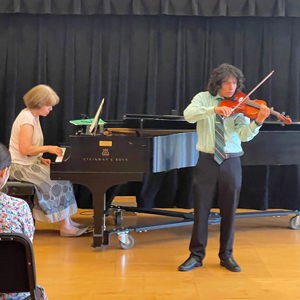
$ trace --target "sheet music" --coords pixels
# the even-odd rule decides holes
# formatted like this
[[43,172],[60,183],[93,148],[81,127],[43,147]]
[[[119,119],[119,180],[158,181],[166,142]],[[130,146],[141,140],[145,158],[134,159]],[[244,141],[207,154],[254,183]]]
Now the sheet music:
[[62,162],[63,160],[66,149],[67,148],[62,148],[62,153],[63,151],[62,156],[57,156],[55,162]]
[[90,127],[89,131],[91,134],[94,130],[96,131],[98,123],[98,122],[100,115],[104,102],[104,98],[103,98],[98,110],[94,118],[92,125]]

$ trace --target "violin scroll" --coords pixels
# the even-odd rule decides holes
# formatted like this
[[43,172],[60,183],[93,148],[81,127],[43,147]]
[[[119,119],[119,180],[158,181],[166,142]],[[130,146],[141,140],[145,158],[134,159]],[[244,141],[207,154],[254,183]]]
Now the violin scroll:
[[284,116],[284,114],[278,114],[277,117],[278,119],[288,125],[292,124],[292,119],[287,115],[288,116]]

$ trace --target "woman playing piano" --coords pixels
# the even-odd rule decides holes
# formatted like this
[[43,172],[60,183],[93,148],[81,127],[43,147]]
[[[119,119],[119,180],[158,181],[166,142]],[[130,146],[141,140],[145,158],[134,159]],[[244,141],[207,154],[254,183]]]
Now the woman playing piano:
[[12,161],[10,177],[19,181],[24,181],[33,183],[36,188],[36,193],[38,200],[34,202],[33,215],[36,220],[47,222],[60,222],[61,227],[60,232],[61,236],[80,236],[88,229],[73,221],[70,216],[77,212],[77,206],[73,191],[73,185],[68,181],[55,181],[50,179],[50,160],[42,157],[43,153],[51,153],[62,157],[62,148],[55,146],[43,145],[43,135],[39,120],[39,116],[45,117],[52,111],[52,107],[59,103],[59,98],[55,92],[47,85],[38,85],[27,92],[23,98],[26,106],[19,114],[14,122],[11,133],[9,149],[11,153]]

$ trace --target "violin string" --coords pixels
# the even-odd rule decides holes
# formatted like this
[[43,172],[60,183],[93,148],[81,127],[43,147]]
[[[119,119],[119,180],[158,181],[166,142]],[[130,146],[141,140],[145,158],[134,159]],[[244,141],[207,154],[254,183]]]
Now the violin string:
[[252,100],[247,100],[246,103],[247,104],[251,106],[259,109],[261,105],[257,104],[257,103],[250,101]]
[[[246,103],[247,104],[250,106],[254,107],[258,109],[260,109],[261,105],[256,103],[251,100],[247,100]],[[270,113],[276,116],[280,115],[281,114],[273,110],[270,110]]]

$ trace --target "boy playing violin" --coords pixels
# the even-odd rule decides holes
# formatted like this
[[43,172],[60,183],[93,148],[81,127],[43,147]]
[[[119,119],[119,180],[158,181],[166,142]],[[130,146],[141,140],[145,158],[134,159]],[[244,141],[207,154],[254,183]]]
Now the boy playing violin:
[[197,122],[198,141],[196,147],[199,152],[199,158],[197,164],[194,168],[193,182],[194,202],[194,224],[189,248],[190,256],[177,270],[182,271],[188,271],[201,266],[205,255],[208,233],[208,220],[215,198],[217,199],[221,217],[220,236],[220,246],[219,251],[220,265],[233,272],[240,272],[241,268],[236,262],[233,257],[234,225],[236,209],[238,205],[242,179],[242,171],[240,157],[244,153],[240,143],[252,140],[258,133],[260,128],[265,120],[270,114],[270,109],[262,104],[259,112],[255,120],[251,122],[249,118],[240,113],[233,113],[232,108],[218,105],[225,98],[231,98],[244,87],[244,77],[242,71],[229,64],[223,64],[212,71],[208,86],[208,91],[198,93],[184,111],[184,118],[191,123]]

